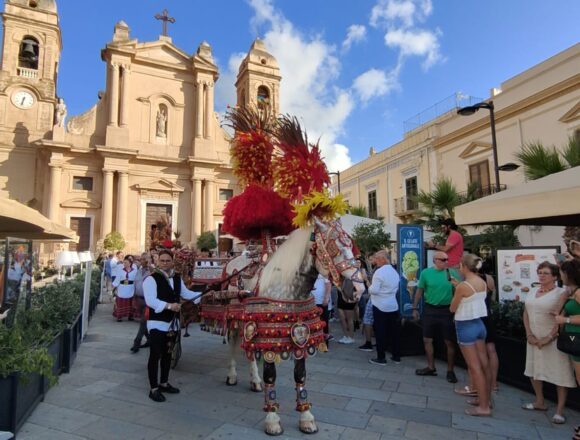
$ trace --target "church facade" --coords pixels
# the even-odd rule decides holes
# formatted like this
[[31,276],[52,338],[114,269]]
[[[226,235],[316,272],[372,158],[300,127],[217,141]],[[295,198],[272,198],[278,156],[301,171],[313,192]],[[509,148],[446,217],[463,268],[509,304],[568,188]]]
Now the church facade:
[[[219,75],[209,43],[202,42],[192,56],[173,44],[170,37],[163,35],[153,42],[141,42],[131,38],[129,26],[122,21],[115,24],[112,38],[100,53],[106,68],[106,89],[99,93],[99,101],[84,113],[66,118],[66,99],[57,97],[56,82],[62,43],[55,0],[6,0],[0,85],[0,193],[34,207],[54,221],[70,227],[80,235],[76,250],[96,250],[98,242],[112,231],[119,231],[127,241],[126,252],[136,252],[146,249],[151,225],[162,215],[170,216],[173,230],[181,233],[180,242],[194,242],[202,232],[212,231],[219,237],[222,250],[228,250],[232,240],[220,235],[221,213],[226,201],[239,191],[229,155],[230,138],[220,125],[215,112],[214,87]],[[271,106],[272,111],[278,113],[280,74],[276,59],[268,53],[260,40],[256,40],[241,64],[236,83],[238,105]]]

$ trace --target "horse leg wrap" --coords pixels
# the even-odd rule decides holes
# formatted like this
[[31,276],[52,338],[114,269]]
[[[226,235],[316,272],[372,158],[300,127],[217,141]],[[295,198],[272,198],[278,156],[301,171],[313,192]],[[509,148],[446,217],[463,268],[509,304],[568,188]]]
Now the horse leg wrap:
[[311,409],[311,405],[308,401],[308,395],[307,391],[304,386],[306,384],[297,382],[295,387],[296,393],[296,411],[303,412],[307,411]]
[[276,401],[277,396],[274,384],[264,384],[264,405],[263,410],[266,412],[277,412],[279,408],[279,405]]

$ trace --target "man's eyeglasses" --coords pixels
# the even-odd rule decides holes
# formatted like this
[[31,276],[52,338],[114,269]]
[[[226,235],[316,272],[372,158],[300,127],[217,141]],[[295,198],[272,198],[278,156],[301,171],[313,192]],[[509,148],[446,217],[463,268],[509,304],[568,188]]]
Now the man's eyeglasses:
[[448,258],[436,258],[434,259],[440,261],[444,262],[447,262],[448,260]]

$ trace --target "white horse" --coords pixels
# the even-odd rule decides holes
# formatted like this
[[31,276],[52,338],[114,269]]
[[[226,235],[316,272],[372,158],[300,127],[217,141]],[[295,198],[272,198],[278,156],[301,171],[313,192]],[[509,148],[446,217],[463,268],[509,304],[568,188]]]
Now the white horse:
[[[341,276],[352,280],[355,288],[355,300],[359,298],[364,289],[360,268],[353,254],[351,239],[343,230],[339,220],[323,222],[316,220],[316,225],[294,230],[288,238],[270,257],[263,267],[259,261],[259,257],[241,256],[231,261],[225,268],[227,276],[239,273],[230,283],[230,289],[235,289],[257,292],[257,298],[278,301],[304,301],[309,299],[318,272],[331,277],[339,284]],[[271,435],[280,435],[283,431],[278,414],[274,388],[276,371],[274,362],[264,362],[263,376],[266,384],[265,397],[266,403],[264,409],[267,413],[265,421],[265,432]],[[304,387],[306,373],[304,357],[295,360],[294,376],[297,386],[297,408],[301,413],[298,429],[306,433],[314,433],[318,430],[307,399],[307,393]],[[228,337],[231,355],[228,375],[226,381],[228,385],[237,385],[236,355],[240,346],[241,326],[238,326],[238,331],[229,332]],[[264,388],[258,372],[255,358],[251,355],[250,368],[250,387],[252,391],[260,391]]]

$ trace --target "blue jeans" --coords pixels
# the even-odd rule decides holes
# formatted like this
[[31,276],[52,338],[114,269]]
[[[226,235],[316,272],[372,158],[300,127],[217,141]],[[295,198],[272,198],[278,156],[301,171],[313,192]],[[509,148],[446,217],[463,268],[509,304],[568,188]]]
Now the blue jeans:
[[476,343],[476,341],[481,340],[485,341],[487,334],[485,326],[483,322],[480,318],[475,319],[463,321],[455,321],[456,330],[458,343],[461,345],[472,345]]

